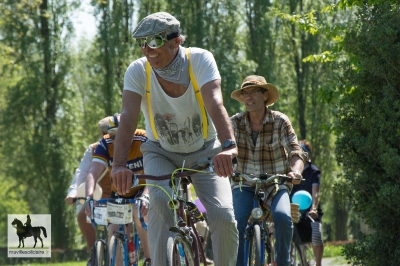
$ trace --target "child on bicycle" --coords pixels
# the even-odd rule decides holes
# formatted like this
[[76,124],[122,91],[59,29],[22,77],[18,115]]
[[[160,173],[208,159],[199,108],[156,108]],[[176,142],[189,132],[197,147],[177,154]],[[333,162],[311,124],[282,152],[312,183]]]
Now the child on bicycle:
[[[109,120],[108,133],[100,142],[94,153],[93,160],[86,181],[86,189],[87,201],[92,199],[94,189],[97,179],[107,166],[111,172],[111,168],[114,156],[114,141],[119,125],[119,115],[116,114]],[[134,220],[144,252],[145,261],[144,266],[149,266],[151,264],[147,233],[145,229],[141,225],[136,207],[140,209],[146,223],[149,204],[149,199],[147,187],[132,188],[129,192],[123,195],[118,195],[114,184],[112,184],[111,198],[132,198],[141,199],[141,206],[134,206],[132,211]],[[130,146],[128,160],[126,166],[126,168],[132,171],[132,173],[139,174],[143,174],[143,157],[140,148],[142,144],[147,141],[147,138],[144,130],[138,129],[135,132]],[[119,226],[111,223],[108,227],[108,234],[110,238]],[[86,212],[89,217],[91,217],[90,209],[87,203],[86,206]],[[132,231],[132,224],[129,224],[127,228],[127,233]]]

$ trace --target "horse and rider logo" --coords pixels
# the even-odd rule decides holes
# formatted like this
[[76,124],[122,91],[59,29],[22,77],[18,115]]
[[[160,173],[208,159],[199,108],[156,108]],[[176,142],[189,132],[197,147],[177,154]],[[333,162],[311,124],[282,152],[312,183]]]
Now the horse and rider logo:
[[[51,235],[51,215],[37,215],[33,214],[22,215],[18,214],[14,215],[8,215],[9,226],[8,229],[8,257],[50,257]],[[39,244],[37,244],[37,239],[41,240]]]
[[45,227],[41,226],[31,227],[31,222],[30,215],[27,215],[27,220],[24,227],[22,223],[22,222],[16,218],[14,220],[11,224],[17,229],[17,234],[19,239],[19,243],[18,248],[20,247],[22,242],[22,247],[24,247],[24,238],[31,237],[35,238],[34,239],[34,244],[33,248],[35,248],[37,243],[37,239],[38,237],[41,242],[41,246],[43,249],[43,241],[41,237],[41,230],[42,230],[44,237],[47,238],[47,233]]

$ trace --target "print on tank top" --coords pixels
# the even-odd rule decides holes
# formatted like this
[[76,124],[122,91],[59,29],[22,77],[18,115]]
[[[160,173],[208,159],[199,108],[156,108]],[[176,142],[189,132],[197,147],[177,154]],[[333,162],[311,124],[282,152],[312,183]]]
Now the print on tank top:
[[[159,114],[161,113],[156,113],[154,118],[156,129],[159,135],[160,141],[165,143],[171,146],[177,146],[186,147],[200,144],[200,148],[203,144],[201,118],[199,114],[193,111],[194,107],[192,110],[188,110],[185,112],[186,118],[169,113]],[[184,119],[182,120],[176,119],[179,117]]]

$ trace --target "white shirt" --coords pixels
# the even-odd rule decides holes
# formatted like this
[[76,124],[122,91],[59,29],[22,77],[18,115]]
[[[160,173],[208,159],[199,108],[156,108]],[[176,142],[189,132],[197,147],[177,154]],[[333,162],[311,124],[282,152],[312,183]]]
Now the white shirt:
[[[158,81],[154,71],[151,71],[151,106],[154,118],[154,124],[156,128],[161,146],[165,149],[171,152],[187,153],[197,151],[203,146],[204,142],[202,134],[202,121],[200,107],[194,92],[193,86],[191,81],[187,90],[182,96],[175,98],[168,96],[163,90]],[[157,141],[152,131],[150,123],[146,91],[146,74],[145,70],[146,58],[144,57],[133,61],[125,73],[124,82],[124,89],[132,91],[142,96],[141,109],[145,118],[146,134],[149,139],[153,141]],[[214,57],[210,52],[199,48],[190,48],[192,69],[199,88],[200,88],[209,81],[221,79]],[[208,133],[206,141],[216,138],[217,133],[213,123],[208,114]]]
[[92,153],[93,145],[95,144],[91,144],[86,150],[78,168],[77,168],[75,172],[74,177],[68,190],[67,198],[68,197],[76,197],[77,191],[77,189],[81,183],[85,182],[91,165],[92,159]]

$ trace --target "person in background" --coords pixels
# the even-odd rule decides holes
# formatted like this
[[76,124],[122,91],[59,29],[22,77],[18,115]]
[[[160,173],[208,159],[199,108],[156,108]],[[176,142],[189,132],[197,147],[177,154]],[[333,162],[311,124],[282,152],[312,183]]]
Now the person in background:
[[[119,133],[118,129],[120,116],[116,114],[108,120],[108,135],[105,135],[96,149],[93,156],[93,160],[86,179],[86,191],[87,201],[93,200],[93,195],[96,183],[101,173],[107,169],[111,170],[112,163],[114,158],[114,139]],[[144,254],[144,266],[150,266],[151,264],[147,232],[142,226],[137,208],[139,207],[145,222],[147,222],[147,217],[149,198],[148,188],[144,186],[134,188],[130,188],[129,192],[123,195],[119,195],[114,184],[112,184],[111,190],[112,190],[110,198],[121,198],[140,199],[141,206],[132,205],[132,213],[136,228],[138,232],[141,244]],[[143,174],[143,156],[140,150],[142,144],[146,142],[147,138],[144,130],[136,129],[130,144],[128,159],[125,167],[132,173],[139,174]],[[107,229],[108,229],[109,240],[114,232],[118,230],[118,225],[114,224],[110,224]],[[132,224],[130,223],[126,228],[126,232],[130,235],[132,231]],[[86,213],[89,217],[93,216],[87,203],[86,206]],[[120,256],[117,256],[117,264],[121,260]],[[140,184],[146,184],[145,179]]]
[[[84,154],[79,166],[75,172],[74,177],[68,190],[67,195],[65,199],[65,203],[71,205],[74,203],[74,198],[78,197],[78,187],[85,183],[86,179],[92,160],[94,152],[99,142],[91,143]],[[81,208],[77,213],[77,219],[80,231],[84,237],[87,247],[87,252],[91,251],[96,239],[95,231],[92,225],[87,222],[85,213]],[[109,198],[111,191],[111,179],[110,172],[106,172],[103,178],[99,183],[102,189],[102,193],[101,198]],[[98,125],[100,132],[100,138],[109,133],[107,132],[108,120],[113,117],[111,116],[103,118],[99,121]],[[88,265],[91,265],[91,256],[88,260]],[[81,195],[79,196],[83,197],[86,195]]]
[[[299,234],[311,234],[312,245],[316,262],[316,266],[321,266],[324,249],[323,237],[322,232],[322,218],[323,214],[322,210],[320,206],[319,198],[320,194],[320,179],[321,171],[313,164],[311,160],[312,152],[312,146],[310,142],[306,140],[300,140],[299,143],[303,150],[308,153],[308,157],[309,159],[305,165],[302,174],[303,178],[306,180],[305,184],[300,184],[294,187],[291,194],[291,198],[296,191],[304,190],[310,193],[312,197],[312,204],[308,210],[309,214],[314,220],[314,223],[309,219],[304,220],[300,220],[299,224],[295,226],[300,230],[304,229],[304,232],[300,231]],[[311,232],[305,229],[307,228],[311,228]],[[303,222],[308,223],[307,225],[304,225]]]
[[[292,178],[292,182],[280,185],[278,190],[274,184],[265,188],[265,198],[263,204],[269,206],[274,220],[277,257],[276,261],[277,265],[290,265],[290,245],[293,233],[293,225],[291,217],[289,194],[293,184],[298,184],[301,178],[301,174],[306,157],[298,144],[297,137],[289,119],[286,115],[280,112],[271,110],[268,107],[274,104],[279,98],[279,92],[273,84],[267,83],[264,77],[252,75],[245,78],[240,88],[232,92],[231,97],[245,105],[246,110],[231,117],[238,148],[238,160],[237,171],[242,173],[258,175],[263,173],[272,174],[286,174]],[[237,183],[231,182],[234,208],[239,234],[239,244],[237,265],[244,265],[244,231],[253,206],[253,200],[255,191],[254,187],[244,182],[241,186]]]
[[[197,173],[191,176],[196,193],[207,210],[211,235],[215,265],[229,266],[235,264],[237,251],[238,238],[232,203],[232,194],[225,188],[229,187],[229,178],[234,172],[232,161],[237,152],[234,136],[228,114],[223,104],[221,88],[221,78],[214,57],[209,51],[193,47],[186,49],[180,45],[185,41],[180,31],[180,22],[173,16],[165,12],[157,12],[142,19],[133,31],[133,37],[144,56],[132,62],[125,73],[120,127],[115,144],[115,154],[112,171],[113,183],[117,185],[117,192],[122,195],[128,192],[132,183],[131,172],[125,168],[127,159],[129,143],[137,125],[140,111],[145,115],[146,134],[149,139],[141,148],[143,154],[144,170],[146,174],[158,176],[168,174],[181,167],[192,168],[203,158],[212,158],[216,174]],[[174,224],[172,211],[165,206],[169,198],[159,187],[149,187],[150,195],[149,224],[148,229],[152,263],[158,266],[166,265],[166,249],[170,226]],[[171,193],[168,180],[147,181],[160,187]]]

